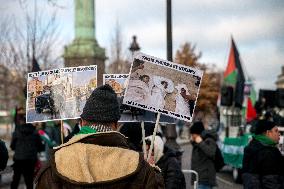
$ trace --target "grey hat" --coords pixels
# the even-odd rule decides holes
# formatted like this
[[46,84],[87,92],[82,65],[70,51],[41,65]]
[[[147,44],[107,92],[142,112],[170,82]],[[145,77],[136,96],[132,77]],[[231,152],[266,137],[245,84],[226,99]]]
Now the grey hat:
[[120,118],[120,111],[116,93],[114,91],[109,85],[104,85],[95,89],[87,100],[85,105],[83,109],[83,113],[81,114],[81,118],[87,121],[95,122],[100,123],[104,123],[117,122]]

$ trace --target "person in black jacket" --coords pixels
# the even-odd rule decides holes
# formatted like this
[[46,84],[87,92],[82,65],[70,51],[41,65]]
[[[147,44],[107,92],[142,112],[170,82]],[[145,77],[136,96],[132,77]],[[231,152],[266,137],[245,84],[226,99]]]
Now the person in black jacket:
[[8,151],[6,147],[5,142],[3,142],[0,138],[0,171],[5,169],[7,164],[8,158]]
[[284,159],[277,147],[277,143],[279,142],[280,136],[278,129],[275,123],[271,121],[267,120],[259,120],[256,125],[255,135],[254,135],[252,140],[249,144],[244,150],[243,165],[243,176],[242,174],[244,189],[257,189],[259,188],[264,189],[284,189]]
[[[178,163],[177,156],[174,150],[171,149],[165,145],[161,137],[160,136],[156,136],[154,142],[154,149],[149,162],[150,164],[158,166],[161,170],[164,179],[165,187],[167,189],[184,189],[186,188],[185,179],[183,173],[182,173],[180,164]],[[149,150],[152,139],[152,136],[149,136],[145,138],[147,153],[149,153]]]
[[190,128],[192,147],[193,145],[192,154],[191,169],[196,171],[198,173],[199,177],[198,189],[210,189],[216,186],[216,173],[214,161],[215,161],[215,155],[217,146],[216,143],[217,137],[216,133],[206,131],[202,122],[195,122]]
[[40,151],[44,150],[44,147],[41,141],[40,137],[36,132],[35,127],[31,124],[23,124],[18,126],[18,127],[13,134],[10,148],[15,151],[14,157],[13,158],[14,162],[13,167],[14,172],[13,179],[11,185],[11,189],[17,189],[18,187],[21,176],[22,174],[24,177],[25,183],[27,189],[32,189],[33,187],[33,181],[34,171],[37,160],[37,153]]

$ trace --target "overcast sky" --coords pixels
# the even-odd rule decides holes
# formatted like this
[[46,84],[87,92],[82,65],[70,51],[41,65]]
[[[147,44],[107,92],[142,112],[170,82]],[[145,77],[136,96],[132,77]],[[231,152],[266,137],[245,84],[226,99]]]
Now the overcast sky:
[[[227,61],[230,45],[230,36],[233,36],[239,51],[246,74],[253,78],[256,88],[275,89],[275,82],[278,76],[281,72],[281,68],[284,64],[284,0],[172,0],[173,45],[173,56],[184,42],[189,42],[196,44],[197,50],[202,52],[202,57],[200,61],[207,64],[215,64],[221,69],[225,69]],[[96,35],[99,45],[107,49],[107,54],[109,57],[111,43],[111,39],[114,34],[115,22],[119,22],[122,33],[124,52],[127,56],[127,51],[132,39],[132,35],[137,35],[142,52],[161,58],[166,58],[166,0],[96,0]],[[64,43],[59,49],[63,50],[63,46],[71,42],[74,35],[74,9],[72,0],[57,0],[58,4],[64,8],[57,8],[58,20],[63,38]],[[10,14],[14,14],[15,18],[19,19],[23,16],[19,7],[18,0],[0,0],[0,15]],[[44,0],[38,0],[39,10],[51,13],[55,8],[46,4]],[[28,9],[33,6],[27,5]]]

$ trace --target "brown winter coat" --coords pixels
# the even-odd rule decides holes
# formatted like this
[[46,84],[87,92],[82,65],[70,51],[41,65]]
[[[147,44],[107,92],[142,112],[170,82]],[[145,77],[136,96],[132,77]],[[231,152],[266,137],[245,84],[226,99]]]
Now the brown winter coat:
[[144,188],[151,189],[155,189],[164,188],[163,177],[143,159],[143,155],[128,149],[127,139],[121,134],[117,132],[105,132],[107,133],[83,134],[76,135],[67,142],[56,148],[52,151],[51,159],[46,167],[41,170],[35,181],[36,189],[76,189],[87,188],[100,189],[98,188],[111,189],[113,188],[118,189],[140,189]]

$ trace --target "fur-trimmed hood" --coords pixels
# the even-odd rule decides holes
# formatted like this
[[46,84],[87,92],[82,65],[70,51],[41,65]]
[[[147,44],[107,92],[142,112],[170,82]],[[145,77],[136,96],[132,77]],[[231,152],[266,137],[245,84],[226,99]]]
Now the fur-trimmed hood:
[[127,149],[128,146],[126,142],[126,138],[118,132],[108,132],[104,133],[80,134],[73,137],[66,143],[54,148],[52,159],[51,167],[58,176],[67,181],[76,184],[88,185],[90,184],[111,182],[126,178],[136,173],[140,169],[140,165],[142,160],[138,152]]

